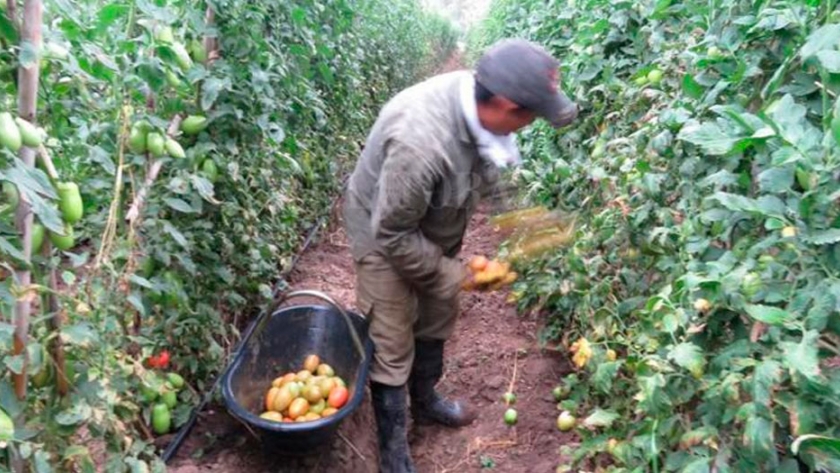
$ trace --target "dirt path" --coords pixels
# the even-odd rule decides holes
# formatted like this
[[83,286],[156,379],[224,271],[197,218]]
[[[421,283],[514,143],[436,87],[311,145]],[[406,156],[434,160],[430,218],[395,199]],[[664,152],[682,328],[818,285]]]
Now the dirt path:
[[[550,390],[568,369],[567,360],[539,351],[536,340],[536,320],[517,315],[512,306],[505,303],[506,292],[490,294],[465,294],[461,302],[462,312],[453,338],[447,343],[445,375],[439,386],[442,393],[466,399],[480,410],[479,418],[471,425],[458,430],[438,427],[412,427],[410,436],[412,452],[419,472],[428,473],[487,471],[508,472],[552,472],[560,460],[558,450],[561,445],[574,440],[574,436],[559,432],[554,424],[557,413]],[[375,427],[368,393],[362,407],[342,424],[339,434],[325,455],[299,458],[287,458],[264,452],[245,428],[227,415],[223,406],[216,406],[204,413],[168,471],[178,473],[215,472],[259,473],[266,472],[337,472],[360,473],[377,471],[377,452]],[[303,255],[291,277],[293,289],[316,289],[327,293],[349,307],[354,307],[353,270],[345,235],[335,221],[316,245]],[[489,228],[486,213],[479,212],[471,223],[461,257],[465,259],[475,254],[494,255],[499,242],[498,236]],[[517,352],[517,376],[515,388],[520,421],[514,428],[503,423],[504,404],[500,398],[508,388]]]

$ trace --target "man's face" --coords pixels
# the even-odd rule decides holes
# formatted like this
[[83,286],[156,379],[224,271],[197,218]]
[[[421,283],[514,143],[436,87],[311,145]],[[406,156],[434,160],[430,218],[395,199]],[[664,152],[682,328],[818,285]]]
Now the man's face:
[[535,112],[525,109],[513,102],[501,96],[496,95],[488,102],[483,104],[479,104],[478,109],[479,120],[484,128],[493,133],[499,135],[504,135],[515,132],[532,123],[537,117]]

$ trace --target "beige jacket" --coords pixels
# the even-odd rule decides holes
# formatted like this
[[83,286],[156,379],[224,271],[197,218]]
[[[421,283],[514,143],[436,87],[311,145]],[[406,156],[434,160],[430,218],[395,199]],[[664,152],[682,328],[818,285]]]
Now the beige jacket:
[[472,72],[458,71],[436,76],[402,91],[384,106],[368,137],[365,147],[350,178],[345,196],[344,209],[345,224],[353,256],[357,261],[372,253],[383,255],[405,279],[421,292],[433,297],[445,299],[456,296],[465,275],[464,265],[453,259],[460,249],[467,224],[481,196],[487,194],[498,180],[499,173],[495,165],[481,158],[465,121],[460,101],[460,81]]

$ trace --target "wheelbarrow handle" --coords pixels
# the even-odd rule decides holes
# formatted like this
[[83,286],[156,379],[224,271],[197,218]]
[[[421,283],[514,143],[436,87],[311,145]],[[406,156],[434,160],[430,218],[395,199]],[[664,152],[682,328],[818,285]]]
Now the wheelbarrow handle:
[[282,303],[292,298],[299,297],[312,297],[320,299],[328,303],[336,309],[342,315],[346,322],[355,346],[359,353],[363,361],[366,357],[366,352],[360,337],[345,308],[331,297],[320,291],[314,290],[300,290],[287,293],[283,295],[278,299],[269,313],[273,313]]

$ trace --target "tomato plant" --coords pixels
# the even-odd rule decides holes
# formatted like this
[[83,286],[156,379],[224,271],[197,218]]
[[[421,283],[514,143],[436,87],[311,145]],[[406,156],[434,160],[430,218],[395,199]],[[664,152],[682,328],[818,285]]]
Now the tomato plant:
[[574,244],[518,269],[522,277],[515,287],[518,307],[544,314],[548,321],[541,340],[569,349],[577,372],[563,383],[569,394],[557,397],[560,409],[583,414],[576,430],[583,439],[579,448],[564,450],[575,465],[611,465],[607,471],[797,471],[801,456],[792,449],[793,439],[807,434],[838,438],[840,381],[840,258],[840,212],[837,207],[838,119],[840,85],[836,60],[840,28],[835,2],[667,1],[616,2],[597,0],[554,2],[504,0],[495,2],[485,23],[468,38],[473,56],[500,37],[519,35],[545,44],[562,60],[562,87],[582,105],[579,121],[559,131],[538,123],[519,136],[526,164],[515,176],[532,202],[579,215]]
[[[0,378],[0,408],[21,427],[0,458],[4,464],[14,455],[36,472],[59,468],[93,472],[90,444],[102,445],[104,471],[162,470],[151,435],[172,432],[185,423],[199,393],[209,388],[244,325],[259,306],[268,301],[306,233],[327,211],[381,104],[396,91],[430,72],[455,47],[456,32],[449,23],[424,11],[415,0],[253,2],[245,0],[141,0],[126,2],[107,0],[2,0],[0,14],[0,174],[4,189],[0,209],[0,312],[10,315],[21,300],[34,310],[23,350],[13,333],[20,325],[0,323],[4,373]],[[27,6],[40,6],[43,44],[21,40],[21,17]],[[24,200],[34,216],[29,240],[34,250],[28,255],[13,213]],[[37,84],[35,121],[17,115],[21,86]],[[31,271],[31,285],[8,274]],[[19,71],[38,72],[34,81],[21,81]],[[179,376],[151,376],[163,369],[178,370]],[[38,155],[33,167],[20,157]],[[172,391],[184,382],[196,390]]]

